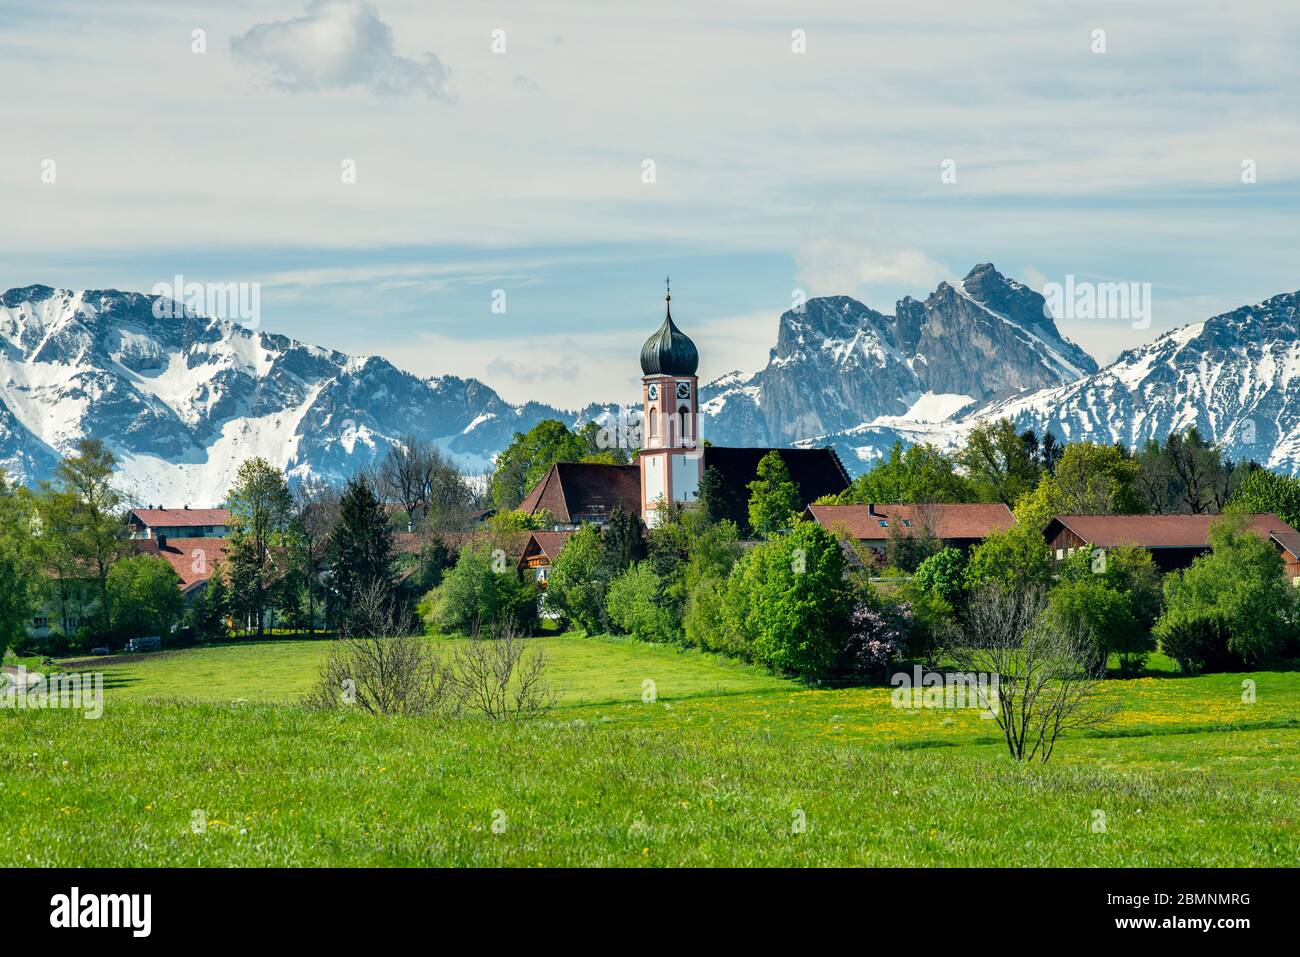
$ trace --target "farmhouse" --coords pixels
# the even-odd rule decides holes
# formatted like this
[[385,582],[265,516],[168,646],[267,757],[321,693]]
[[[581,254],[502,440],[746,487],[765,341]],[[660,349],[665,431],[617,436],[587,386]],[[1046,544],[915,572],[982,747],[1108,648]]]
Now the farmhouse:
[[910,505],[873,503],[869,504],[814,504],[807,507],[805,516],[816,521],[833,533],[844,535],[875,550],[884,551],[890,536],[910,536],[928,533],[948,547],[968,549],[982,541],[991,533],[1005,530],[1017,523],[1006,504],[918,504]]
[[541,584],[545,584],[549,568],[572,533],[571,531],[536,531],[531,533],[524,547],[517,566],[522,575],[531,575]]
[[[668,293],[665,319],[659,329],[645,341],[640,354],[643,390],[640,418],[641,443],[635,464],[558,463],[551,468],[519,507],[532,515],[545,508],[554,518],[556,531],[575,529],[584,522],[604,524],[615,507],[639,514],[649,528],[659,523],[658,509],[670,503],[691,506],[698,502],[700,482],[706,469],[717,470],[731,504],[741,507],[748,499],[748,483],[755,480],[758,463],[772,448],[725,448],[706,444],[701,430],[697,372],[699,357],[695,344],[673,322]],[[818,498],[839,493],[850,484],[849,476],[832,447],[813,449],[777,449],[799,490],[802,508]]]
[[208,537],[223,538],[228,534],[230,515],[229,510],[223,508],[205,509],[193,509],[186,506],[178,509],[154,508],[133,509],[128,516],[128,528],[131,539],[149,539],[164,535],[174,539],[182,539]]
[[[1062,561],[1080,548],[1105,548],[1128,544],[1142,546],[1150,551],[1157,566],[1164,572],[1189,566],[1196,557],[1210,551],[1210,527],[1221,516],[1214,514],[1158,515],[1055,515],[1045,527],[1044,534],[1054,561]],[[1275,543],[1287,564],[1287,575],[1294,581],[1300,578],[1300,533],[1272,513],[1257,513],[1246,516],[1248,529]]]

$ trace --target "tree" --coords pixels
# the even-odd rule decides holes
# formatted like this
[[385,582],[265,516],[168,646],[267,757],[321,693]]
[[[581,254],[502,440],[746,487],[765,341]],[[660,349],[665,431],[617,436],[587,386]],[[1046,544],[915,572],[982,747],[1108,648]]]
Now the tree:
[[941,551],[944,547],[941,540],[935,535],[932,511],[925,503],[913,508],[910,528],[900,520],[890,521],[885,548],[886,563],[890,567],[911,574],[926,560]]
[[547,606],[559,610],[590,634],[597,634],[606,628],[606,594],[609,581],[607,560],[599,528],[590,524],[585,524],[566,540],[563,548],[548,569],[546,588]]
[[824,677],[833,671],[842,645],[850,603],[850,591],[845,578],[845,558],[836,538],[816,522],[798,521],[789,533],[750,550],[738,561],[729,578],[724,603],[725,625],[734,631],[752,658],[779,673],[786,672],[812,679]]
[[756,479],[746,485],[750,494],[748,508],[749,524],[754,534],[766,538],[778,531],[789,528],[796,519],[801,503],[798,486],[791,480],[787,466],[777,450],[771,450],[760,459],[756,471]]
[[1205,439],[1194,426],[1185,433],[1170,433],[1162,444],[1149,440],[1136,457],[1140,467],[1136,482],[1147,510],[1156,513],[1221,513],[1250,467],[1245,464],[1237,466],[1223,458],[1219,449]]
[[338,521],[330,534],[326,548],[327,559],[331,570],[330,585],[339,629],[342,634],[357,634],[357,628],[365,626],[365,619],[357,614],[365,610],[360,601],[363,596],[378,594],[383,601],[391,603],[396,597],[392,574],[393,536],[382,504],[365,478],[361,477],[348,481],[340,501]]
[[99,439],[82,439],[76,443],[76,453],[61,460],[56,472],[56,487],[65,497],[61,506],[66,524],[57,533],[65,536],[64,555],[75,555],[82,568],[88,567],[94,580],[99,600],[96,612],[96,629],[101,633],[109,630],[111,619],[111,601],[108,588],[108,573],[114,562],[127,553],[124,498],[113,486],[116,459]]
[[901,443],[895,442],[888,455],[867,472],[859,476],[835,500],[842,504],[864,504],[885,503],[898,504],[975,502],[978,494],[972,482],[956,471],[956,462],[929,444],[914,445],[904,451]]
[[491,485],[493,501],[500,509],[515,508],[557,462],[580,461],[597,451],[593,447],[595,432],[584,435],[573,434],[561,421],[549,419],[540,422],[526,433],[515,433],[510,445],[497,456]]
[[1244,479],[1233,495],[1230,505],[1231,510],[1244,513],[1262,513],[1271,512],[1293,527],[1300,527],[1300,479],[1261,468],[1251,471]]
[[708,523],[731,521],[740,526],[746,519],[744,506],[732,492],[721,471],[715,466],[707,466],[701,476],[697,496],[700,512]]
[[1293,631],[1294,595],[1283,575],[1283,561],[1273,544],[1247,528],[1241,516],[1227,516],[1211,525],[1211,552],[1195,559],[1189,568],[1169,574],[1165,580],[1165,609],[1155,628],[1163,650],[1189,672],[1256,664],[1276,654]]
[[439,531],[460,530],[465,524],[465,517],[473,502],[474,493],[458,470],[436,445],[414,435],[405,435],[391,446],[377,469],[377,495],[400,505],[405,515],[408,532],[424,525],[434,525]]
[[957,457],[958,464],[964,467],[980,499],[984,501],[1000,501],[1010,506],[1036,485],[1041,472],[1036,444],[1027,442],[1021,434],[1017,433],[1012,422],[1006,418],[974,428]]
[[317,601],[324,598],[321,581],[326,568],[329,540],[339,520],[341,497],[336,488],[319,481],[304,480],[293,489],[293,509],[291,521],[290,559],[303,592],[307,629],[314,634],[317,620]]
[[1002,733],[1009,753],[1016,761],[1049,760],[1060,736],[1064,731],[1097,728],[1112,712],[1099,701],[1099,680],[1105,676],[1105,660],[1092,636],[1067,619],[1045,613],[1045,591],[1040,585],[1014,589],[991,587],[972,597],[960,627],[953,632],[946,652],[961,673],[996,677],[996,689],[985,692],[977,683],[973,687],[981,706],[991,711]]
[[187,613],[188,623],[196,639],[203,641],[225,639],[228,634],[229,600],[224,563],[216,562],[211,568],[209,577],[193,598]]
[[0,469],[0,660],[4,657],[7,649],[18,644],[25,636],[27,625],[30,621],[39,583],[39,565],[37,541],[37,509],[30,493],[24,488],[10,486],[4,473]]
[[173,568],[165,559],[152,555],[140,555],[117,560],[108,571],[107,586],[112,613],[111,628],[120,639],[169,634],[181,616],[184,606],[179,588],[180,580]]
[[1033,585],[1044,585],[1050,581],[1053,571],[1046,544],[1039,528],[1028,524],[1018,524],[1004,530],[993,532],[971,550],[966,576],[967,589],[985,589],[995,585],[1007,590],[1017,590]]
[[240,465],[225,504],[230,511],[230,545],[228,565],[235,608],[250,620],[259,638],[264,635],[266,610],[272,603],[272,591],[285,570],[286,553],[292,530],[293,500],[282,471],[270,465],[265,459],[258,457],[247,460]]
[[1133,670],[1145,655],[1149,633],[1134,617],[1130,595],[1107,586],[1105,582],[1097,579],[1079,579],[1062,582],[1050,591],[1047,611],[1059,620],[1064,627],[1089,635],[1096,644],[1104,662],[1111,653],[1119,654],[1122,668]]
[[603,574],[610,579],[622,573],[646,555],[646,527],[638,514],[626,511],[620,506],[614,506],[602,531]]

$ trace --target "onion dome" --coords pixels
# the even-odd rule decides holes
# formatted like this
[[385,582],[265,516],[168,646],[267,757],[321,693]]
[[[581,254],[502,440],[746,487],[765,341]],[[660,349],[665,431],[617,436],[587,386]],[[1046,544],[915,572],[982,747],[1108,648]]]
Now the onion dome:
[[698,351],[693,341],[676,327],[671,316],[670,306],[671,296],[670,292],[664,297],[667,304],[665,320],[658,330],[642,346],[640,362],[644,376],[695,376],[698,366]]

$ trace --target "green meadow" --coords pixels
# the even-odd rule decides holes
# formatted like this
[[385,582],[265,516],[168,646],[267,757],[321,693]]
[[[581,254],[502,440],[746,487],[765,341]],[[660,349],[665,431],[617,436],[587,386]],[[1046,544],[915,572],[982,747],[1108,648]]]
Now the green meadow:
[[540,638],[561,703],[547,718],[520,723],[400,718],[306,711],[296,706],[329,646],[323,641],[281,641],[215,646],[102,664],[107,698],[102,718],[88,721],[78,711],[0,711],[0,812],[8,833],[0,865],[154,865],[841,865],[1294,866],[1300,862],[1300,671],[1183,677],[1159,673],[1105,684],[1121,710],[1103,731],[1066,738],[1048,765],[1018,766],[1006,757],[996,726],[972,710],[894,709],[888,687],[821,689],[783,680],[728,659],[633,641],[565,636]]

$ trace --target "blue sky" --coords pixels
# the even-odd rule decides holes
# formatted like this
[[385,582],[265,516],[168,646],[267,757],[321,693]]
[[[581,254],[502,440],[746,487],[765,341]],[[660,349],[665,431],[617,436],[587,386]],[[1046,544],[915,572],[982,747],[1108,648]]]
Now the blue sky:
[[[0,109],[8,142],[0,157],[0,284],[149,289],[179,273],[193,281],[261,283],[261,328],[353,353],[378,353],[419,374],[477,375],[514,401],[531,397],[567,406],[634,395],[637,349],[662,316],[662,277],[673,274],[675,318],[701,345],[703,376],[762,366],[793,293],[853,295],[884,312],[985,260],[1033,286],[1075,278],[1152,283],[1154,325],[1140,331],[1121,321],[1062,321],[1062,330],[1103,361],[1167,329],[1300,286],[1294,227],[1300,210],[1300,7],[1263,0],[1243,10],[1219,3],[820,3],[720,2],[468,4],[338,0],[218,4],[134,3],[127,13],[99,3],[0,3]],[[491,311],[494,289],[506,291],[506,314]],[[944,160],[955,162],[956,183],[941,182]],[[41,182],[44,161],[55,160],[56,182]],[[344,161],[355,161],[356,183],[341,181]],[[1242,183],[1244,160],[1255,162],[1256,182]],[[193,31],[204,30],[205,52],[193,52]]]

